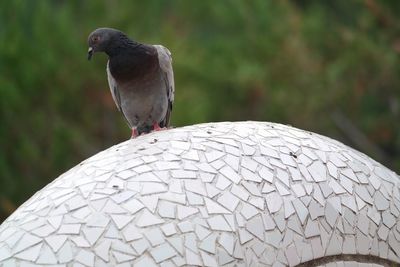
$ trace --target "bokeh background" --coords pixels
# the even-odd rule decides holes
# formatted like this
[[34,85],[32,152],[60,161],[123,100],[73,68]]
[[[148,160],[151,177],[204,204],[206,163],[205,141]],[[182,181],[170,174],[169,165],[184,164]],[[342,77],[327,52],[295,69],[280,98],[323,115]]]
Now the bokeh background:
[[399,173],[400,169],[400,16],[400,0],[339,0],[331,1],[309,0],[267,0],[187,1],[183,0],[109,1],[44,1],[0,1],[0,222],[25,200],[60,174],[97,152],[129,138],[130,132],[114,105],[108,87],[105,70],[106,55],[96,55],[91,62],[87,62],[87,35],[96,28],[105,26],[118,28],[140,42],[166,45],[173,53],[176,88],[176,95],[171,124],[178,126],[215,121],[257,120],[277,122],[316,132],[339,140],[363,152]]

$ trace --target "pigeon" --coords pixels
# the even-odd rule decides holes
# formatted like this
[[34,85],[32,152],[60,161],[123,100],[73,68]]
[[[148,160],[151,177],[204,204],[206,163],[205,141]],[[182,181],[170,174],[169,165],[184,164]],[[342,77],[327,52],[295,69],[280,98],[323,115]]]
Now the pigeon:
[[139,135],[150,132],[166,129],[169,125],[174,99],[174,81],[171,52],[165,47],[161,45],[155,45],[143,44],[131,39],[124,33],[118,30],[110,28],[98,28],[89,35],[88,40],[88,61],[92,58],[93,54],[97,52],[105,52],[108,56],[108,60],[106,69],[110,90],[114,101],[118,109],[123,115],[132,131],[131,139]]

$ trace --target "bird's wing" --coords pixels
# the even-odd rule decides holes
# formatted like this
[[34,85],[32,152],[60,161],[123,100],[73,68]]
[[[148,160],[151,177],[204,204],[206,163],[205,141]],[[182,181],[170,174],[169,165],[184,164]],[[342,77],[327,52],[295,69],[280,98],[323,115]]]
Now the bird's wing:
[[121,111],[121,101],[119,93],[117,86],[117,84],[115,80],[111,74],[109,67],[109,60],[107,63],[107,69],[106,67],[108,81],[109,87],[114,101],[119,111]]
[[117,83],[111,74],[109,67],[109,60],[107,63],[106,72],[107,70],[107,75],[109,86],[111,93],[113,99],[118,109],[123,115],[129,126],[132,128],[132,127],[129,122],[122,109],[121,105],[121,101],[120,94],[119,92]]
[[164,80],[166,85],[168,103],[168,107],[166,116],[160,124],[162,124],[161,127],[165,127],[169,126],[170,117],[171,115],[172,107],[174,100],[175,87],[174,82],[174,78],[172,64],[172,59],[171,52],[165,47],[161,45],[154,45],[157,51],[158,55],[159,64],[161,69],[163,73]]

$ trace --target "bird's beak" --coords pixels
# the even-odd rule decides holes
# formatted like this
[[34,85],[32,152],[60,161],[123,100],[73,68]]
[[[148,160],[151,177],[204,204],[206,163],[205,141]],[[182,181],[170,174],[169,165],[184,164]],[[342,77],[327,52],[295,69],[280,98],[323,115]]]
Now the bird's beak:
[[93,48],[91,47],[89,47],[88,52],[88,60],[92,60],[91,59],[93,55]]

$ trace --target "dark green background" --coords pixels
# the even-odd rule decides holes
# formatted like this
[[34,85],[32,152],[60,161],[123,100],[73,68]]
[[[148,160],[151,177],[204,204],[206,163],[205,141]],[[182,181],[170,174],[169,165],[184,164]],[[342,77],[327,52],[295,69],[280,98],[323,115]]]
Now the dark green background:
[[96,152],[127,139],[131,133],[115,107],[109,92],[105,71],[106,55],[98,55],[89,63],[86,58],[88,34],[96,28],[105,26],[118,28],[140,42],[165,45],[173,52],[176,87],[176,95],[171,124],[178,126],[214,121],[257,120],[278,122],[309,130],[335,138],[367,154],[395,171],[400,171],[400,29],[400,1],[381,0],[289,1],[255,0],[147,1],[0,1],[0,221],[10,214],[16,207],[57,176]]

